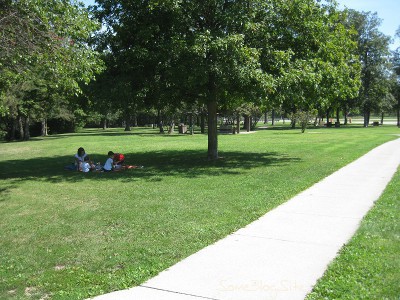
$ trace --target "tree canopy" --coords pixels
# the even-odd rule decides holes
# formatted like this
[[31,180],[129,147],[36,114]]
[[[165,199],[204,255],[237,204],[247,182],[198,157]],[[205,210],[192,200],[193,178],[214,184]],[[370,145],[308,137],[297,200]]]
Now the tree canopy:
[[[1,111],[10,118],[13,128],[18,118],[29,125],[29,118],[36,116],[46,117],[54,106],[60,107],[68,102],[65,98],[80,92],[80,83],[88,83],[102,68],[102,63],[97,54],[89,45],[88,41],[91,36],[99,27],[99,23],[91,19],[86,9],[76,1],[65,1],[53,0],[49,1],[31,0],[7,1],[1,1],[0,22],[1,29],[0,36],[1,51],[0,62]],[[24,132],[20,130],[21,138],[29,138],[29,130]],[[65,100],[60,102],[61,97]],[[18,94],[13,92],[19,90]]]
[[[387,111],[393,107],[394,85],[390,71],[388,45],[390,39],[378,31],[379,20],[375,14],[347,10],[341,11],[334,0],[323,1],[309,0],[206,0],[202,1],[174,0],[161,1],[151,0],[98,0],[89,11],[76,1],[2,0],[0,15],[0,65],[1,111],[8,121],[8,129],[19,126],[22,133],[22,123],[29,117],[37,120],[55,116],[74,119],[90,114],[106,121],[118,118],[123,120],[127,131],[141,110],[152,116],[160,125],[166,116],[172,128],[178,112],[190,114],[207,112],[208,125],[208,159],[218,159],[217,114],[223,110],[238,116],[267,109],[280,109],[292,114],[299,112],[323,111],[344,110],[345,114],[356,105],[364,112],[367,125],[370,112]],[[73,97],[83,89],[86,99]],[[103,73],[97,76],[97,83],[91,80],[104,69]]]
[[352,33],[346,29],[334,3],[329,1],[323,4],[310,0],[284,1],[280,0],[214,1],[127,1],[99,0],[95,9],[96,16],[107,25],[108,30],[103,33],[101,40],[116,59],[121,73],[129,73],[130,87],[133,91],[132,101],[139,96],[156,96],[158,100],[146,98],[145,102],[158,106],[165,105],[160,94],[156,95],[150,91],[157,90],[167,94],[166,101],[193,103],[197,101],[206,105],[208,113],[208,159],[218,159],[217,112],[220,106],[239,106],[245,102],[263,105],[267,102],[285,103],[293,109],[312,108],[322,101],[332,102],[339,97],[354,96],[358,90],[359,82],[357,61],[354,56],[356,44],[352,38]]

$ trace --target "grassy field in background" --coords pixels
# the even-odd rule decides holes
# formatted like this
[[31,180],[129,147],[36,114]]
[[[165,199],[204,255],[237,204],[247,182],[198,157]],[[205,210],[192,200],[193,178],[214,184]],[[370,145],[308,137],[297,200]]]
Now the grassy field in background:
[[[85,130],[76,134],[66,134],[33,139],[28,142],[0,143],[0,299],[82,299],[114,290],[135,286],[191,254],[251,222],[283,202],[375,147],[394,138],[400,131],[396,126],[364,128],[350,127],[311,129],[302,134],[299,129],[293,130],[277,127],[241,135],[220,135],[219,140],[220,160],[213,162],[206,161],[207,135],[159,135],[155,129],[138,128],[126,133],[123,129]],[[63,167],[72,162],[77,149],[82,146],[93,159],[104,163],[108,150],[125,153],[127,164],[144,165],[144,168],[112,173],[83,173],[64,171]]]

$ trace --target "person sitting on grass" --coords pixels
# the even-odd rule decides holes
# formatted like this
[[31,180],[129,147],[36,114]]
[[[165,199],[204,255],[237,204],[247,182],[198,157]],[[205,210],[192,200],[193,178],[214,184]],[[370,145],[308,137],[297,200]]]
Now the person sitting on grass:
[[114,155],[115,154],[111,151],[109,151],[108,154],[108,158],[105,163],[103,167],[103,171],[106,172],[108,172],[113,171],[114,167],[113,159]]
[[117,170],[121,169],[123,165],[125,158],[125,156],[123,154],[119,153],[115,153],[113,157],[113,160],[114,168]]
[[81,169],[80,169],[81,171],[86,173],[87,172],[91,171],[95,169],[95,167],[91,161],[90,160],[88,156],[87,155],[84,159],[84,162],[81,163]]
[[80,171],[81,169],[81,165],[84,161],[84,160],[87,156],[87,155],[83,147],[80,147],[74,157],[75,159],[75,164],[76,170]]

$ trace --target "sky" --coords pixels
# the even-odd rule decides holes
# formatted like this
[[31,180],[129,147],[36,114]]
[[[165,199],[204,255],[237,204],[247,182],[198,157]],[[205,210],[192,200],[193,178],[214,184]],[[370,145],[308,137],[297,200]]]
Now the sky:
[[[341,8],[345,7],[359,11],[370,12],[377,12],[378,18],[382,19],[382,23],[379,29],[381,32],[394,38],[396,31],[400,26],[400,0],[337,0]],[[392,43],[390,47],[392,51],[400,47],[400,38],[396,38],[393,44]]]
[[[394,39],[396,31],[400,26],[400,0],[337,0],[341,9],[345,7],[359,11],[370,12],[377,12],[379,18],[382,19],[382,23],[380,27],[380,31],[386,35],[390,36]],[[400,47],[400,38],[396,38],[390,46],[391,50],[394,50]],[[87,5],[93,5],[95,1],[93,0],[80,0]]]

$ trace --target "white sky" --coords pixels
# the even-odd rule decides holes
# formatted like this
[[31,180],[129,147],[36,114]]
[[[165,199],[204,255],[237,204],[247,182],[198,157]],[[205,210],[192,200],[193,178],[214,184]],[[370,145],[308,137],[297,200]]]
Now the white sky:
[[[400,0],[337,0],[341,9],[345,7],[359,11],[369,12],[377,12],[379,18],[382,19],[382,25],[381,23],[380,31],[386,35],[390,36],[394,39],[394,43],[390,46],[393,51],[399,47],[400,47],[400,38],[395,38],[396,31],[400,26]],[[80,0],[86,5],[93,5],[96,0]]]

